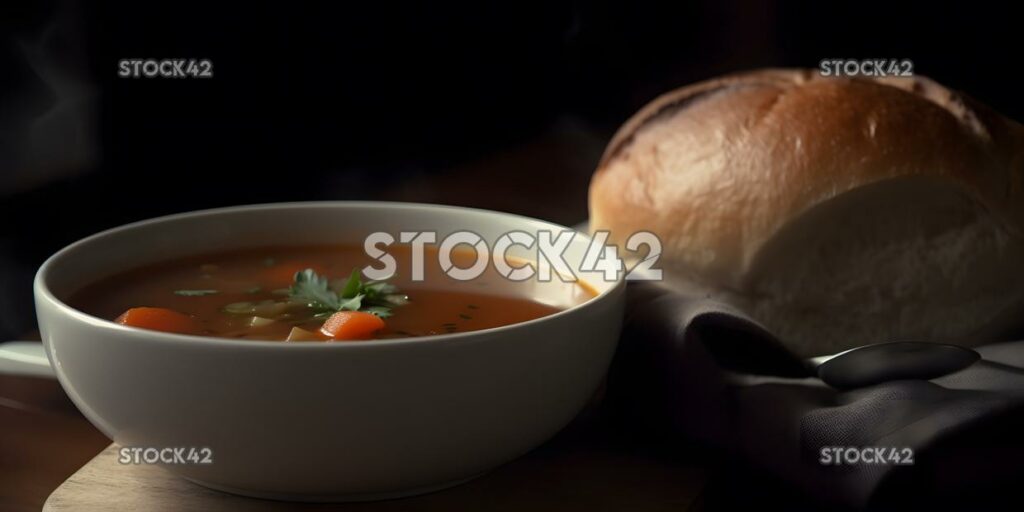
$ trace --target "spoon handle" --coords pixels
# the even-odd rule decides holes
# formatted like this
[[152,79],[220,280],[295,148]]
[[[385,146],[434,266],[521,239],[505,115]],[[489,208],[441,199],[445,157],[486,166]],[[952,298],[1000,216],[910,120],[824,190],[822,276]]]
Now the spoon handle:
[[855,389],[897,380],[929,380],[962,370],[980,360],[980,354],[969,348],[948,344],[921,342],[890,342],[864,346],[849,350],[823,360],[809,360],[807,364],[817,368],[818,377],[827,384],[838,389]]

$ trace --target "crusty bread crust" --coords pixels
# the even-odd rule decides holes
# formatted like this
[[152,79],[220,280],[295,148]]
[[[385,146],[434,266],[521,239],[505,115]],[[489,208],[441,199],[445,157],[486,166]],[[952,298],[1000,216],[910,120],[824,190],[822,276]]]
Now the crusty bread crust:
[[823,77],[811,70],[765,70],[727,76],[678,89],[656,99],[627,121],[610,142],[590,185],[590,222],[593,230],[610,230],[612,241],[621,245],[633,231],[654,231],[663,241],[662,265],[672,281],[691,283],[705,289],[750,294],[751,269],[759,266],[760,251],[788,225],[807,213],[851,191],[891,180],[920,178],[954,187],[1012,238],[1020,241],[1024,230],[1024,128],[964,96],[923,77],[879,79]]

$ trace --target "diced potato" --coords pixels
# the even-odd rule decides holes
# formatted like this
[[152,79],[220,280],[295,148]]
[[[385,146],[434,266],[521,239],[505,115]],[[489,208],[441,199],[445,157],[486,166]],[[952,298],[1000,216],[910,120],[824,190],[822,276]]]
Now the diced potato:
[[305,330],[298,327],[293,327],[285,340],[290,342],[297,341],[324,341],[322,336],[317,333]]
[[275,321],[274,319],[257,316],[252,316],[249,321],[249,326],[254,327],[263,327],[274,323]]

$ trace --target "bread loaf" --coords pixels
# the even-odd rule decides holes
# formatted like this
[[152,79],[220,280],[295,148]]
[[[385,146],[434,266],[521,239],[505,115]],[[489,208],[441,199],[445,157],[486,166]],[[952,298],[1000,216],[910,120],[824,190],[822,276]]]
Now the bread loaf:
[[659,236],[664,250],[659,262],[669,286],[726,300],[760,320],[795,351],[809,357],[870,343],[899,340],[928,340],[972,344],[999,337],[1024,323],[1024,128],[976,102],[923,77],[878,79],[823,77],[810,70],[765,70],[734,75],[690,85],[659,97],[631,118],[611,140],[590,185],[591,229],[610,231],[611,240],[620,245],[635,231],[649,230]]

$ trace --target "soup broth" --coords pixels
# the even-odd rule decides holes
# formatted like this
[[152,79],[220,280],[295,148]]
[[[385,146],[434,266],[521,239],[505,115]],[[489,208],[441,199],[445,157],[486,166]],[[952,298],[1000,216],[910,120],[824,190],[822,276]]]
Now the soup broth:
[[[481,276],[469,281],[458,281],[442,273],[435,248],[425,248],[424,280],[412,281],[410,246],[397,244],[387,248],[398,264],[396,275],[382,282],[372,283],[361,277],[358,289],[353,283],[353,270],[369,265],[381,267],[356,246],[269,247],[186,258],[130,270],[85,287],[69,299],[70,305],[92,315],[137,327],[226,338],[290,341],[329,341],[409,337],[474,331],[508,325],[543,317],[586,301],[595,296],[594,290],[583,282],[564,282],[556,276],[551,282],[541,282],[535,278],[519,282],[506,280],[490,264]],[[477,254],[471,250],[453,252],[453,263],[462,268],[471,266]],[[511,266],[522,266],[526,261],[509,259]]]

